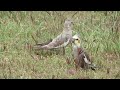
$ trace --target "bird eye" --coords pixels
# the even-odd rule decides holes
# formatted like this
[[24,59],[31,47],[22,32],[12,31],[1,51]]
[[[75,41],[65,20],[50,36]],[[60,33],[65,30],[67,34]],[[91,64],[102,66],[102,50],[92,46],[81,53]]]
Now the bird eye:
[[76,40],[78,40],[77,38]]

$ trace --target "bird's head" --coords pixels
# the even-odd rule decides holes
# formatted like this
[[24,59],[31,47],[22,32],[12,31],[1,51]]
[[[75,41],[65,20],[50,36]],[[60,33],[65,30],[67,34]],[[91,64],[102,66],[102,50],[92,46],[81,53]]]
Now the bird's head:
[[65,21],[64,26],[66,28],[72,28],[73,26],[73,22],[71,18],[67,18]]
[[80,37],[78,34],[75,34],[72,38],[72,43],[78,47],[80,47],[81,42]]

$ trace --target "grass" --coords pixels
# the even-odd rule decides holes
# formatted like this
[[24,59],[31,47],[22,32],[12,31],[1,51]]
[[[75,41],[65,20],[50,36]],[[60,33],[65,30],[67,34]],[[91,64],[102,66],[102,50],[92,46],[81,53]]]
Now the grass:
[[[28,11],[9,12],[5,11],[1,11],[0,14],[0,78],[3,79],[35,79],[33,78],[38,79],[38,78],[43,79],[52,79],[50,78],[57,79],[115,79],[120,78],[120,39],[119,20],[119,16],[120,12],[118,11],[110,12],[106,11],[102,12],[102,11],[97,12],[91,11],[83,11],[77,12],[69,11],[43,11],[39,12],[35,11],[28,12]],[[62,32],[63,25],[66,18],[71,16],[75,15],[71,18],[74,20],[74,25],[73,29],[74,31],[79,33],[81,37],[82,42],[81,45],[89,54],[95,64],[99,66],[100,68],[95,71],[97,72],[95,72],[91,70],[84,70],[80,69],[79,71],[75,71],[75,68],[72,60],[71,59],[72,63],[68,65],[66,62],[67,57],[71,58],[71,49],[70,45],[66,47],[66,55],[62,55],[62,51],[50,51],[41,53],[41,51],[34,51],[31,47],[36,44],[32,37],[33,36],[39,42],[43,42],[55,37]]]

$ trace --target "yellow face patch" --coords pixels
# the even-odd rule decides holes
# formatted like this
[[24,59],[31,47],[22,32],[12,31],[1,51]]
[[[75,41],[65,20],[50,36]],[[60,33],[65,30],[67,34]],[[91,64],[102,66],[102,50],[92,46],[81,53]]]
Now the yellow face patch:
[[80,38],[78,34],[77,34],[72,37],[73,39],[74,44],[78,47],[80,47],[81,42]]
[[81,44],[80,39],[75,39],[75,43],[79,48],[80,46],[80,42]]

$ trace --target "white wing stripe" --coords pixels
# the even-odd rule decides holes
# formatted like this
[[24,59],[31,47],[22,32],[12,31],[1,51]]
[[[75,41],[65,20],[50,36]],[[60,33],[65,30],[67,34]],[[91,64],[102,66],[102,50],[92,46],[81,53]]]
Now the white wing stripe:
[[91,63],[86,57],[84,53],[84,58],[85,56],[84,60],[87,64],[91,64]]

